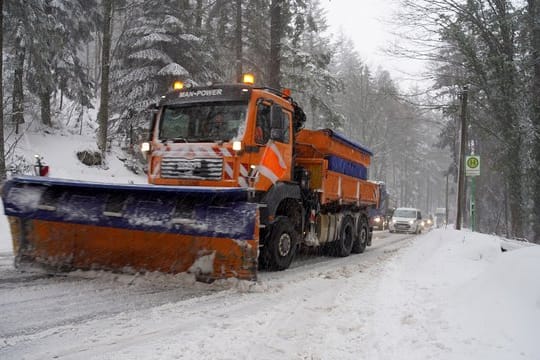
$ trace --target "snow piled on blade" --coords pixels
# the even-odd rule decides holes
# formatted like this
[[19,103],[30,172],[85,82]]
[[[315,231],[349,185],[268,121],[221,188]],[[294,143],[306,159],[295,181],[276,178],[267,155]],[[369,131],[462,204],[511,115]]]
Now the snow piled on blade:
[[12,188],[9,193],[6,199],[7,202],[15,206],[15,211],[19,210],[24,212],[31,211],[36,209],[43,194],[46,189],[45,187],[25,187],[21,188]]
[[211,254],[203,255],[197,258],[196,260],[188,270],[188,272],[198,275],[209,275],[213,273],[215,255],[216,255],[215,251],[212,251]]

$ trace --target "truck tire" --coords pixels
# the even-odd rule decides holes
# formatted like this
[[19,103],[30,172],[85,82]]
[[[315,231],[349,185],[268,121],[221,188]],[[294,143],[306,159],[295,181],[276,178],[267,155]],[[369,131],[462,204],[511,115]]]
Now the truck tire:
[[337,240],[334,245],[334,252],[335,256],[342,257],[346,257],[350,255],[356,238],[354,228],[354,223],[353,219],[349,216],[348,216],[343,219],[340,230],[339,236]]
[[295,255],[298,241],[298,235],[293,226],[287,217],[280,216],[276,218],[275,222],[272,225],[265,245],[262,249],[260,261],[261,263],[261,267],[270,270],[274,270],[278,271],[287,269],[290,265]]
[[360,217],[357,226],[357,233],[356,240],[353,245],[352,249],[352,253],[358,254],[364,252],[368,242],[369,230],[367,222],[365,217]]

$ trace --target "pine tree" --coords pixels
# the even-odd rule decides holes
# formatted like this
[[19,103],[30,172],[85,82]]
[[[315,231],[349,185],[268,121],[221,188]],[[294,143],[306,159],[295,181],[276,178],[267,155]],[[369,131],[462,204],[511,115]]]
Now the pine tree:
[[[16,64],[15,68],[17,73],[14,80],[15,101],[13,105],[16,123],[22,122],[22,115],[23,91],[21,82],[23,78],[33,85],[26,88],[39,98],[40,102],[42,123],[51,126],[51,97],[56,90],[61,90],[63,94],[88,107],[93,93],[93,86],[87,79],[78,56],[82,44],[90,39],[93,22],[92,10],[95,6],[95,1],[47,0],[39,0],[30,2],[10,0],[6,2],[6,12],[10,15],[9,20],[15,31],[7,34],[8,39],[12,42],[15,53]],[[27,58],[27,66],[24,65]]]
[[120,40],[119,52],[112,80],[115,94],[115,110],[120,113],[127,113],[129,109],[140,111],[168,90],[174,80],[182,80],[186,82],[197,83],[212,79],[214,74],[208,64],[210,57],[201,49],[202,39],[192,32],[191,18],[189,4],[172,1],[147,1],[137,0],[130,6],[130,13],[126,14],[129,19],[127,28]]
[[328,27],[319,0],[309,1],[295,1],[286,9],[285,16],[287,27],[286,36],[283,41],[282,70],[283,86],[291,88],[295,97],[303,106],[306,113],[309,125],[315,128],[320,127],[328,127],[343,130],[342,117],[335,107],[335,100],[334,93],[342,86],[330,70],[331,61],[335,51],[328,37],[324,34]]
[[533,159],[532,172],[532,185],[533,209],[532,216],[533,222],[534,242],[540,245],[540,4],[538,0],[528,0],[528,6],[527,10],[529,29],[530,46],[532,82],[530,87],[531,99],[530,114],[533,132],[533,146],[532,155]]

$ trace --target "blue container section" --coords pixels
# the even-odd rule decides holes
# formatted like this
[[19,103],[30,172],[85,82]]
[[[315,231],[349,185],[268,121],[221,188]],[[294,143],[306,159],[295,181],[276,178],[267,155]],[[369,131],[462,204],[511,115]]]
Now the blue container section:
[[367,180],[367,174],[368,176],[367,168],[364,166],[341,158],[336,156],[331,155],[326,157],[328,161],[328,168],[329,170],[337,172],[357,178],[364,180]]
[[357,150],[365,153],[371,156],[373,156],[373,152],[368,148],[362,145],[350,140],[347,138],[342,134],[330,129],[325,129],[325,131],[329,133],[331,138],[341,142],[346,145],[351,147]]

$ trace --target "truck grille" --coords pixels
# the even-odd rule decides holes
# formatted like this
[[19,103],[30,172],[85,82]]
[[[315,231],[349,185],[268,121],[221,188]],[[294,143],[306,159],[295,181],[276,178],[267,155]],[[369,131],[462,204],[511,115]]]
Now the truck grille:
[[223,162],[221,158],[190,159],[182,158],[162,158],[161,165],[161,178],[184,179],[195,179],[220,180],[222,176],[223,166]]

